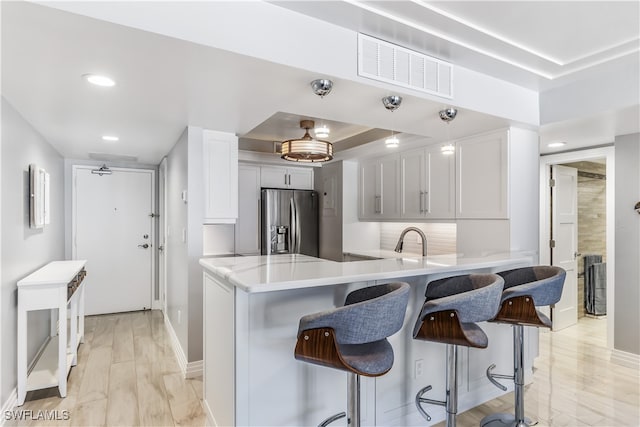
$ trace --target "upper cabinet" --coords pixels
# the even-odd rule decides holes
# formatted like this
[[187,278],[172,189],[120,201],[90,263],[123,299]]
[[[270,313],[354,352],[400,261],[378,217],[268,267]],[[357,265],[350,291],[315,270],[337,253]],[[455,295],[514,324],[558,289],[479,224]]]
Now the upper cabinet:
[[374,159],[366,160],[360,163],[359,184],[359,217],[362,219],[374,220],[381,219],[393,219],[398,217],[400,213],[399,209],[400,193],[400,160],[398,155],[392,155]]
[[456,142],[456,169],[457,173],[456,192],[457,196],[456,217],[462,219],[509,219],[508,193],[509,189],[509,130],[504,130],[463,139]]
[[313,168],[274,166],[261,166],[260,179],[261,187],[268,188],[300,189],[313,190]]
[[402,219],[451,219],[455,217],[455,156],[443,154],[440,149],[440,145],[431,146],[405,152],[400,154],[401,184],[401,202],[400,213]]
[[207,130],[203,130],[203,149],[205,202],[204,223],[234,223],[238,215],[238,138],[233,134]]
[[538,172],[531,165],[537,161],[537,133],[517,128],[510,128],[461,139],[455,142],[455,156],[442,153],[440,143],[373,159],[365,159],[360,162],[359,191],[359,219],[364,220],[394,220],[511,219],[515,208],[518,218],[527,216],[521,214],[522,206],[529,206],[532,189],[536,189],[535,180]]

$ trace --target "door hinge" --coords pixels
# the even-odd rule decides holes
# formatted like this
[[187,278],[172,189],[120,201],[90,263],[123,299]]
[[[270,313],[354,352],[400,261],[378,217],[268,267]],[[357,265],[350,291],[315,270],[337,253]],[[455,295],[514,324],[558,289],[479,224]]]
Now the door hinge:
[[549,242],[550,249],[551,248],[555,248],[556,244],[555,240],[553,239],[552,238]]
[[556,183],[555,179],[551,178],[549,182],[549,186],[551,187],[555,187]]
[[148,215],[152,218],[160,217],[159,216],[161,215],[154,213],[152,213]]

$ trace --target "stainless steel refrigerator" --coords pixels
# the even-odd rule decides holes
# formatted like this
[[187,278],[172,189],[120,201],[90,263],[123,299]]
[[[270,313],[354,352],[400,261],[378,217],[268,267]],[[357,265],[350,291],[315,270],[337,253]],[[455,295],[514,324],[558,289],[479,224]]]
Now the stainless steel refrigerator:
[[272,254],[298,253],[317,257],[319,252],[318,224],[319,206],[319,200],[317,192],[308,190],[261,189],[261,254],[265,255]]

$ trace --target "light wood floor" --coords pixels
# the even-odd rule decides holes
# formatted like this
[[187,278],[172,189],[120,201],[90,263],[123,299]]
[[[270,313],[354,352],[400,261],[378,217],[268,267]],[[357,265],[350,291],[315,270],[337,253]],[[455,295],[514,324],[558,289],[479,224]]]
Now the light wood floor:
[[[78,366],[72,369],[69,379],[67,399],[59,399],[56,389],[28,393],[26,405],[16,409],[47,410],[68,410],[70,419],[66,421],[24,423],[19,425],[124,426],[155,426],[204,425],[206,420],[201,406],[202,392],[202,379],[183,380],[175,361],[164,326],[161,312],[149,311],[87,318],[87,330],[85,344],[81,345]],[[584,318],[577,326],[558,332],[542,332],[540,340],[540,356],[535,362],[533,383],[525,388],[525,411],[527,416],[539,421],[539,426],[571,426],[632,427],[640,426],[640,380],[638,371],[609,363],[610,351],[606,349],[606,321]],[[458,427],[478,426],[482,417],[495,412],[513,412],[513,394],[511,393],[458,415]]]
[[185,380],[179,370],[160,311],[142,311],[119,314],[87,317],[85,323],[85,343],[79,347],[78,365],[71,370],[68,380],[68,393],[65,399],[58,398],[57,388],[29,392],[24,406],[15,409],[36,411],[43,410],[58,411],[59,418],[63,418],[62,410],[68,411],[68,420],[19,422],[18,425],[92,426],[163,426],[204,425],[206,419],[201,405],[202,393],[202,378]]
[[[533,383],[525,387],[525,415],[533,420],[538,420],[538,426],[566,426],[635,427],[640,426],[640,373],[636,370],[613,364],[609,361],[611,352],[606,347],[606,320],[587,318],[581,318],[577,325],[558,332],[540,331],[540,356],[534,362]],[[459,415],[457,419],[459,427],[478,426],[482,417],[497,412],[514,413],[513,392]]]

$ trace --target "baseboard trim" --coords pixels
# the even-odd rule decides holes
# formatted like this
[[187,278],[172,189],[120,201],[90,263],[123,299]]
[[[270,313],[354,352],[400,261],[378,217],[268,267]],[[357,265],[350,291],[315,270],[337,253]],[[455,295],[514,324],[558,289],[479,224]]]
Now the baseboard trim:
[[164,316],[164,321],[171,343],[172,348],[180,369],[184,376],[186,372],[187,360],[183,350],[178,339],[174,329],[167,315]]
[[185,354],[181,346],[174,329],[167,315],[164,315],[164,323],[170,338],[171,346],[173,350],[181,372],[185,378],[192,378],[200,376],[203,374],[203,361],[201,360],[192,362],[188,362]]
[[185,377],[186,378],[194,378],[203,375],[203,362],[201,359],[200,361],[196,361],[188,363],[186,368]]
[[640,355],[613,349],[611,353],[610,361],[615,364],[631,368],[636,370],[640,369]]
[[7,420],[6,413],[12,411],[17,405],[17,388],[13,388],[8,398],[4,403],[2,407],[2,416],[0,420],[0,426],[4,426],[8,421],[15,421],[13,420]]

